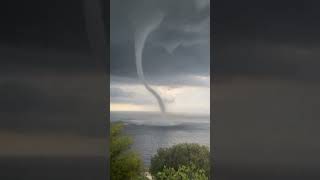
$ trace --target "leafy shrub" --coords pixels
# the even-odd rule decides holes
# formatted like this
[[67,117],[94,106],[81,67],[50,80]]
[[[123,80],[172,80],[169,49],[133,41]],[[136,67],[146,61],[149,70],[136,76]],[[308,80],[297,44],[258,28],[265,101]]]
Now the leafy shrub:
[[122,135],[123,125],[122,123],[112,123],[111,125],[110,142],[110,160],[111,180],[131,180],[144,179],[142,175],[143,169],[143,165],[141,160],[138,154],[130,149],[131,148],[132,140],[130,137]]
[[194,168],[205,172],[206,177],[209,177],[210,172],[209,171],[210,167],[209,156],[210,152],[208,147],[193,143],[189,144],[190,143],[184,143],[182,144],[175,145],[169,148],[162,148],[158,149],[157,154],[153,156],[151,160],[150,172],[155,178],[158,174],[158,172],[170,171],[174,171],[179,172],[179,168],[183,168],[181,171],[186,167],[190,166],[190,164],[193,164]]
[[163,171],[157,173],[157,174],[155,177],[156,180],[208,180],[208,178],[205,173],[205,171],[201,169],[197,169],[195,165],[191,164],[188,166],[183,165],[178,168],[178,170],[173,169],[175,168],[170,168],[164,167]]

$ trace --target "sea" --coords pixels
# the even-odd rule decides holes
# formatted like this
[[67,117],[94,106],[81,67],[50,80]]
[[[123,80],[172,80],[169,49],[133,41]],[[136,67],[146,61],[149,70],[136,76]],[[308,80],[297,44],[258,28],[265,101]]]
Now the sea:
[[198,143],[210,147],[210,117],[203,115],[196,115],[168,114],[164,115],[160,113],[148,112],[111,112],[111,122],[122,121],[124,124],[124,134],[130,135],[134,141],[132,148],[138,152],[143,160],[145,166],[149,166],[152,156],[154,156],[159,148],[163,148],[170,147],[176,144],[183,143]]

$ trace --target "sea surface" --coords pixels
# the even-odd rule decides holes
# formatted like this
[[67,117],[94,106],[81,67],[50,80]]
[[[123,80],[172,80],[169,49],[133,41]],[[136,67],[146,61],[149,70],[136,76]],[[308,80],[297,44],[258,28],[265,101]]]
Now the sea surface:
[[169,147],[176,144],[181,143],[198,143],[202,145],[210,146],[210,116],[196,116],[184,115],[170,114],[164,115],[156,113],[152,113],[124,112],[111,112],[111,122],[120,121],[124,122],[125,127],[123,132],[133,137],[134,141],[132,148],[138,151],[143,159],[145,165],[149,167],[150,163],[151,157],[156,153],[158,148],[165,147]]

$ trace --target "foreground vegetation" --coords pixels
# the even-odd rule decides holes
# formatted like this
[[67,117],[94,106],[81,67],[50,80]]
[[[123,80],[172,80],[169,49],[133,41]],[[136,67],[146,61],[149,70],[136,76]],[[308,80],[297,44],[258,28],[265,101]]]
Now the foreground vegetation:
[[130,149],[132,143],[132,139],[130,137],[122,135],[123,124],[121,123],[113,123],[112,125],[111,123],[110,144],[110,163],[111,179],[114,180],[134,180],[143,178],[142,171],[143,173],[143,165],[141,160],[138,154]]
[[195,170],[204,171],[206,176],[209,176],[209,166],[210,168],[209,159],[209,151],[208,147],[197,144],[192,144],[184,143],[182,144],[178,144],[173,146],[169,148],[160,148],[155,156],[152,157],[151,162],[150,171],[152,175],[156,176],[157,174],[165,169],[165,167],[172,168],[177,171],[184,166],[187,169]]
[[[210,167],[209,156],[210,153],[208,147],[197,144],[192,144],[185,143],[176,145],[169,148],[162,148],[158,149],[157,154],[152,157],[149,170],[154,180],[208,180]],[[110,155],[110,160],[111,180],[145,180],[149,179],[145,175],[146,170],[138,153],[132,150],[131,146],[133,142],[131,137],[123,135],[123,123],[111,123],[111,129],[110,140],[111,144]]]
[[208,180],[208,176],[206,175],[204,170],[198,168],[194,165],[191,162],[191,164],[187,166],[183,165],[179,166],[178,170],[176,170],[173,168],[169,168],[165,167],[153,177],[158,180]]

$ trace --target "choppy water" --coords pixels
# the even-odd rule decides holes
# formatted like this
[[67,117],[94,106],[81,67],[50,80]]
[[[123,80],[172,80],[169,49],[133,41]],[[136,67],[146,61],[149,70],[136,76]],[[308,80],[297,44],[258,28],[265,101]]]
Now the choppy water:
[[123,121],[125,124],[124,132],[129,135],[133,137],[134,141],[133,148],[137,150],[141,155],[146,166],[150,165],[150,161],[151,157],[155,154],[158,148],[163,147],[169,147],[175,144],[182,143],[198,143],[204,145],[210,146],[210,118],[207,116],[193,116],[171,115],[163,116],[159,114],[145,113],[137,113],[119,112],[111,113],[111,121]]

